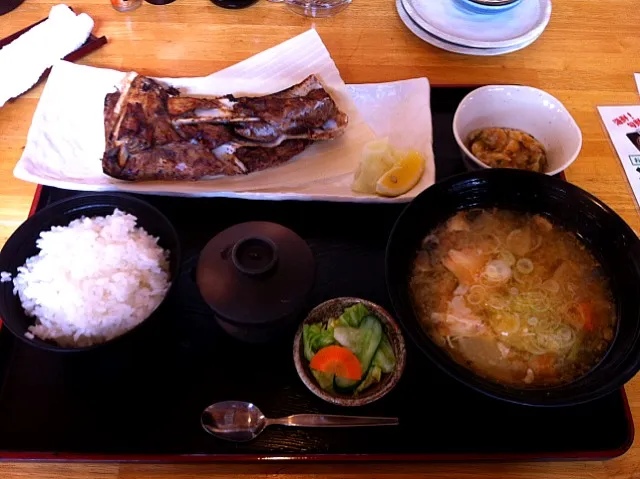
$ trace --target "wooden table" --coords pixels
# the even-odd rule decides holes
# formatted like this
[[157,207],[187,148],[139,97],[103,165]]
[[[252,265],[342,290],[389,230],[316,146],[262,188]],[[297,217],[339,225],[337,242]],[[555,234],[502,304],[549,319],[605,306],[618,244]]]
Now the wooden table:
[[[545,89],[562,100],[577,120],[585,139],[579,160],[566,172],[569,180],[598,196],[617,211],[638,233],[640,221],[631,193],[597,115],[596,105],[639,103],[632,73],[640,70],[640,43],[638,36],[639,17],[636,0],[595,1],[571,0],[556,1],[550,25],[540,39],[525,50],[500,57],[469,57],[443,52],[420,41],[403,26],[395,11],[394,0],[357,0],[344,12],[332,19],[307,19],[289,12],[284,6],[262,2],[246,10],[230,11],[218,8],[205,0],[181,0],[166,6],[147,5],[128,15],[114,11],[107,0],[82,0],[68,3],[77,11],[89,13],[95,20],[97,33],[108,36],[109,44],[81,61],[88,64],[160,76],[201,76],[225,67],[313,27],[320,33],[347,83],[378,82],[425,76],[434,84],[469,84],[514,83],[527,84]],[[0,478],[34,477],[81,479],[89,477],[133,479],[254,477],[291,475],[295,477],[406,478],[474,477],[501,478],[640,478],[640,440],[624,457],[605,462],[486,464],[450,464],[220,465],[58,464],[0,463]],[[13,179],[12,170],[21,153],[30,123],[42,86],[0,109],[0,246],[27,215],[35,186]],[[0,18],[0,39],[46,16],[54,1],[28,0],[20,8]],[[628,383],[627,390],[636,425],[640,425],[640,378]]]

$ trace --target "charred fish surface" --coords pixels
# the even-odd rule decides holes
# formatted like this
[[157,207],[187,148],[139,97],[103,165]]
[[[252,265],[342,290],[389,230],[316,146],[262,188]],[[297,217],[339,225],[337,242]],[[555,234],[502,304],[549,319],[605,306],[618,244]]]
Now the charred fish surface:
[[279,165],[291,159],[315,141],[334,139],[342,135],[348,124],[348,116],[340,110],[315,74],[287,89],[270,95],[255,97],[235,97],[231,95],[215,98],[200,98],[181,96],[178,90],[166,87],[152,79],[133,73],[127,74],[118,92],[106,94],[104,105],[104,117],[106,146],[102,161],[104,174],[127,181],[170,180],[195,180],[212,176],[245,174]]
[[122,167],[117,157],[103,159],[103,169],[106,174],[119,179],[133,181],[170,180],[198,179],[206,176],[231,175],[243,173],[243,169],[237,165],[218,159],[209,148],[202,145],[185,142],[156,146],[135,154],[128,155],[126,161]]

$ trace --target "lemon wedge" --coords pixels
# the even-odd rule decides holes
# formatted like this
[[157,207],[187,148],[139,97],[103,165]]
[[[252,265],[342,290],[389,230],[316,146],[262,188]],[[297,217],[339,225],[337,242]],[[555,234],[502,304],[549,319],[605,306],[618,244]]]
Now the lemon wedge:
[[415,150],[411,150],[402,156],[398,155],[399,159],[395,162],[394,166],[381,176],[377,181],[375,191],[378,195],[393,197],[401,195],[409,191],[418,183],[424,172],[425,168],[425,160],[423,156]]
[[354,175],[354,180],[352,184],[352,190],[359,193],[376,194],[376,184],[380,177],[392,168],[396,160],[393,149],[389,144],[387,138],[367,142],[363,148],[361,159],[357,169]]

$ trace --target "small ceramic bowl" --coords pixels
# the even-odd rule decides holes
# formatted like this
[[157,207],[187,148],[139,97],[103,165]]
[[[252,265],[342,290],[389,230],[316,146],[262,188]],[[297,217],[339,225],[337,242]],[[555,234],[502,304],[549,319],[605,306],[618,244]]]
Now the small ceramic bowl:
[[218,233],[209,241],[199,255],[196,273],[196,282],[202,297],[214,313],[216,321],[223,330],[236,339],[250,343],[265,343],[296,327],[301,312],[306,309],[309,294],[314,284],[316,267],[312,250],[304,240],[293,231],[277,223],[258,221],[238,223]]
[[[385,309],[372,302],[363,299],[348,297],[342,297],[329,300],[314,308],[300,326],[295,336],[293,352],[295,366],[299,376],[308,389],[317,396],[330,403],[342,406],[360,406],[371,403],[381,398],[394,388],[403,373],[406,361],[406,349],[404,340],[398,324]],[[396,359],[396,368],[392,373],[383,375],[382,380],[377,384],[367,389],[356,396],[337,393],[331,394],[323,390],[317,383],[309,368],[309,364],[304,356],[303,333],[303,325],[321,322],[327,323],[330,319],[339,317],[345,309],[358,303],[362,303],[375,316],[381,321],[385,332],[393,348]]]
[[461,150],[464,162],[468,169],[475,170],[489,167],[474,156],[465,144],[468,135],[473,131],[480,128],[495,127],[512,128],[521,130],[532,135],[545,146],[548,162],[546,174],[555,175],[566,169],[578,157],[582,144],[582,134],[576,122],[561,102],[546,92],[532,87],[511,85],[494,85],[479,88],[468,94],[461,102],[456,111],[453,122],[454,136]]

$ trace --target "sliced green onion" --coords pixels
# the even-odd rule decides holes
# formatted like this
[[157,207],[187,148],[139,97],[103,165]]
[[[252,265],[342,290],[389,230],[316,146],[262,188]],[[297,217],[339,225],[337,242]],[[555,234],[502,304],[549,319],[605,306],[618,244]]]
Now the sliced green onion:
[[526,258],[520,258],[516,263],[516,270],[523,274],[529,274],[533,271],[534,267],[533,263],[530,259]]

